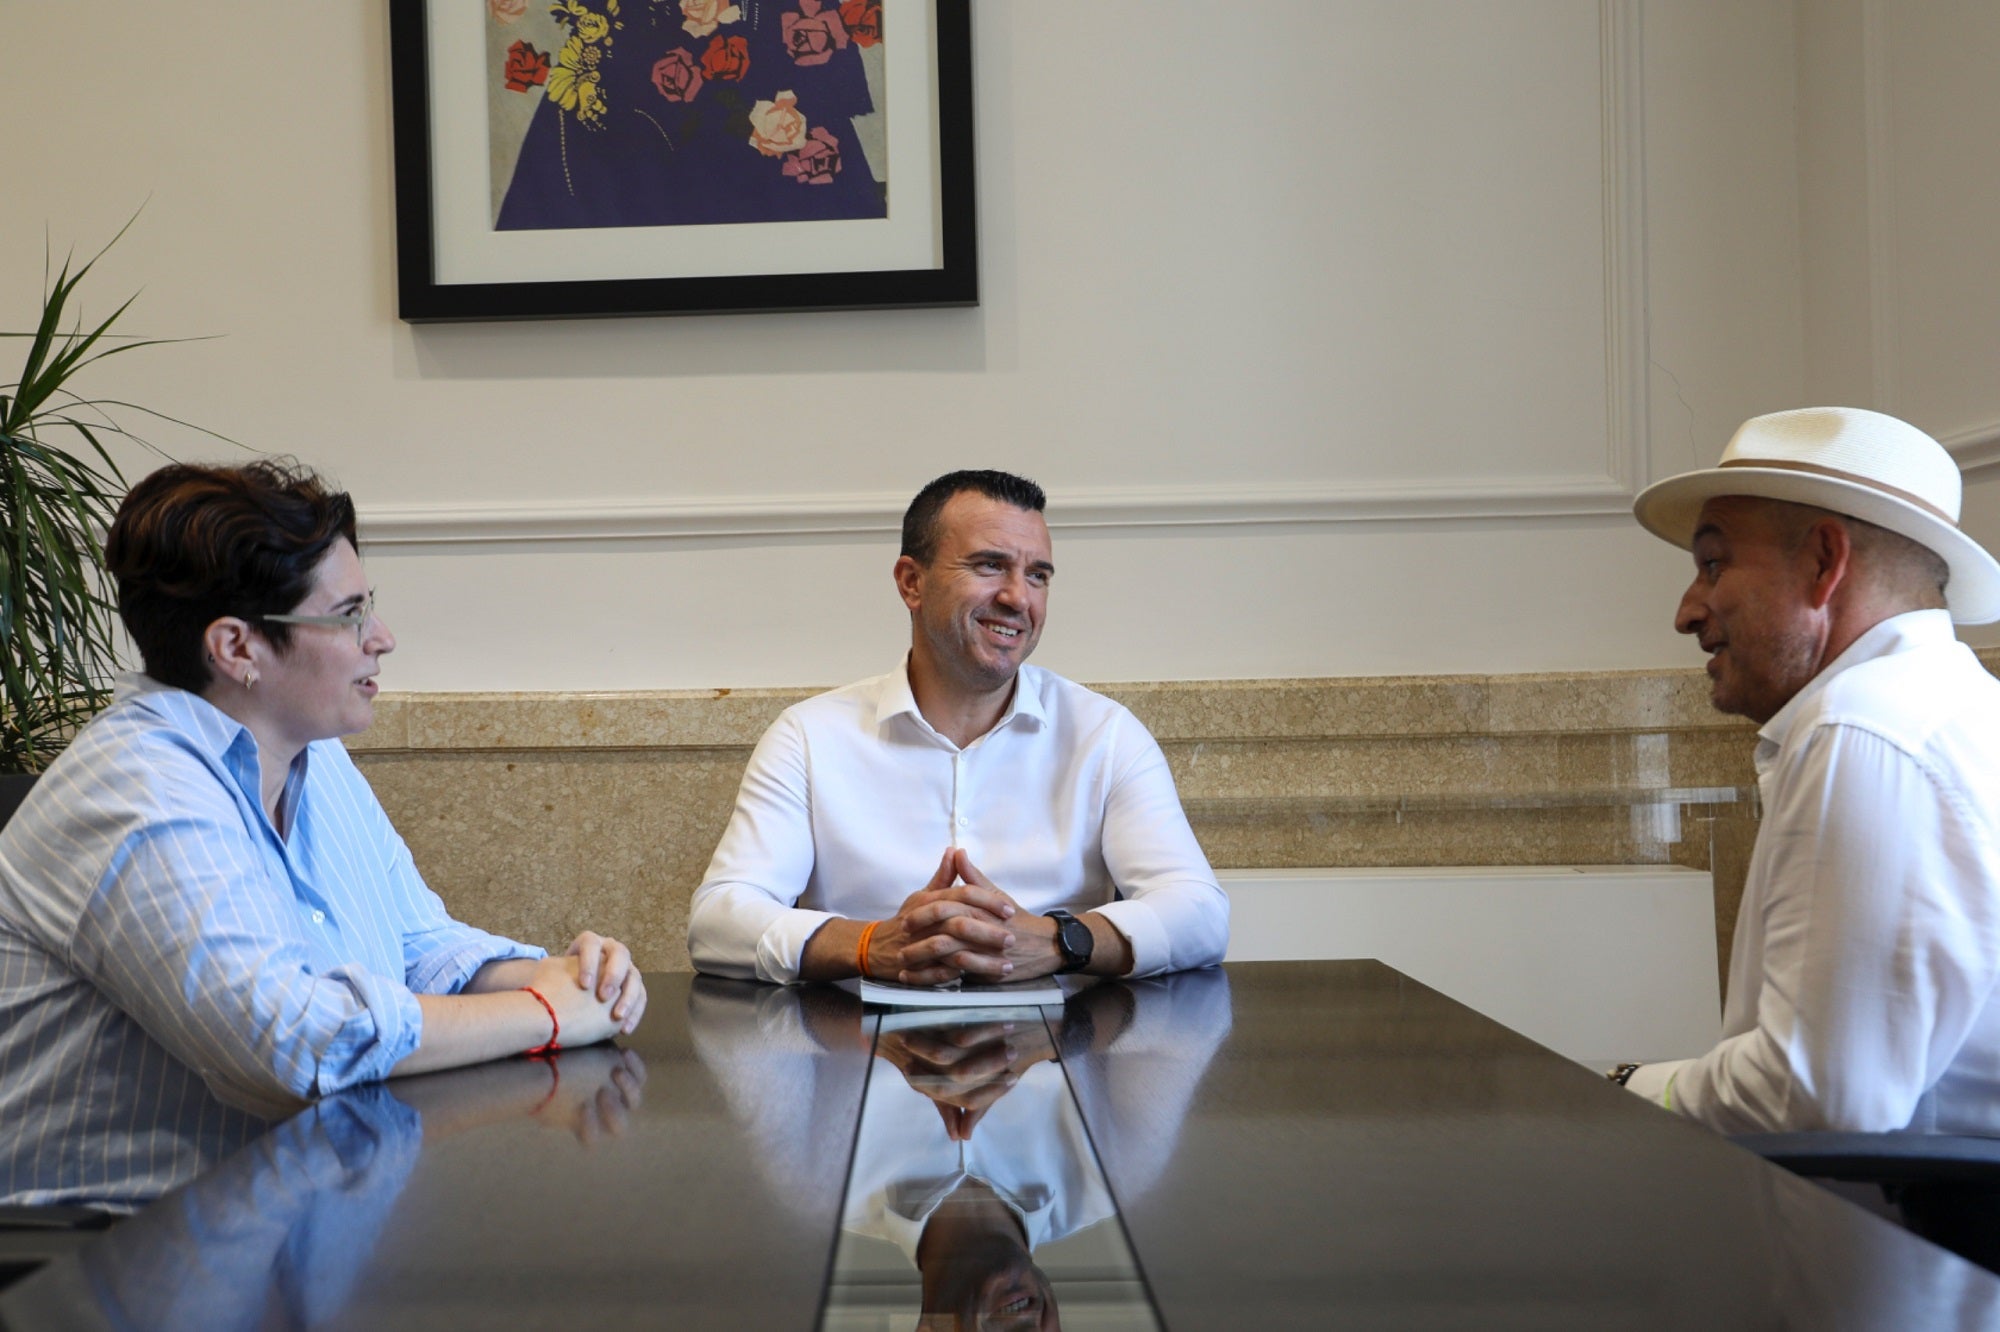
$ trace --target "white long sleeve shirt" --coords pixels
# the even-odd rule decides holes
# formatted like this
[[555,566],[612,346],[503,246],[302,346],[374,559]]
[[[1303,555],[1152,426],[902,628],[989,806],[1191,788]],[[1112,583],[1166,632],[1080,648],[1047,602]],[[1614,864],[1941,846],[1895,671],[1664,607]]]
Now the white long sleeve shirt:
[[1947,611],[1922,611],[1891,617],[1860,637],[1762,728],[1755,759],[1764,810],[1734,937],[1722,1042],[1701,1058],[1641,1067],[1627,1084],[1632,1090],[1726,1132],[1810,1130],[2000,1132],[2000,685],[1954,636]]
[[931,879],[946,847],[962,847],[991,880],[1030,912],[1097,910],[1131,942],[1135,976],[1220,963],[1227,946],[1228,903],[1188,825],[1163,754],[1143,725],[1123,706],[1038,667],[1022,666],[1008,710],[994,728],[962,749],[932,728],[917,708],[904,665],[892,672],[802,702],[785,711],[756,746],[739,791],[735,810],[690,909],[689,950],[697,969],[714,974],[784,983],[797,980],[805,943],[830,918],[885,919]]

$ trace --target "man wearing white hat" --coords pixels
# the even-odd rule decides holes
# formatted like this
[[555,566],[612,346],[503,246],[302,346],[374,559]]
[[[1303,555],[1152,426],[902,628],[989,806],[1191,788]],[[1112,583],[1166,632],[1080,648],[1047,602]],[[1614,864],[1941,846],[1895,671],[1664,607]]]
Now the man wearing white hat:
[[1633,1091],[1724,1131],[1861,1130],[2000,1131],[2000,709],[2000,685],[1953,635],[1952,623],[2000,620],[2000,563],[1957,528],[1962,485],[1956,463],[1935,440],[1898,419],[1860,409],[1812,408],[1756,417],[1739,429],[1718,466],[1654,484],[1634,502],[1642,526],[1694,555],[1696,570],[1675,622],[1708,652],[1714,706],[1760,723],[1755,759],[1763,812],[1735,933],[1721,1043],[1699,1059],[1620,1067],[1611,1075]]

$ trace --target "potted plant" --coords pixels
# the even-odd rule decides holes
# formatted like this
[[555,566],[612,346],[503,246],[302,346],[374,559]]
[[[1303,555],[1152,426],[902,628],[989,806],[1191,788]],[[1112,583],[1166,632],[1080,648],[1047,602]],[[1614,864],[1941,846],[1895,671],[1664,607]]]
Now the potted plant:
[[105,585],[101,543],[126,486],[123,475],[104,443],[108,435],[145,442],[117,424],[109,409],[154,413],[133,404],[87,396],[73,387],[80,373],[107,356],[178,339],[134,338],[111,332],[132,299],[88,329],[72,307],[77,287],[122,231],[74,272],[68,257],[45,290],[39,323],[33,333],[0,334],[29,341],[19,378],[0,389],[0,822],[77,729],[108,702],[112,677],[119,664],[116,609]]

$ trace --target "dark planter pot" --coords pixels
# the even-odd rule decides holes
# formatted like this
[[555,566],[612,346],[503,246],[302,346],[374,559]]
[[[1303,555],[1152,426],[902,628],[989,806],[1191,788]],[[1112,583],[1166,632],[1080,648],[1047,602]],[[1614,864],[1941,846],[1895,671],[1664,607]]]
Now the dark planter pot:
[[4,826],[28,794],[37,779],[37,774],[0,774],[0,826]]

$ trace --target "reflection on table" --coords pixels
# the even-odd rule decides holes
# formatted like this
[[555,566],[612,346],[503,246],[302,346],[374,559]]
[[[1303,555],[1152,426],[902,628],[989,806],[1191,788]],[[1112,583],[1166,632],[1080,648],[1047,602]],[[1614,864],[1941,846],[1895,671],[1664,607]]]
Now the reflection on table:
[[66,1101],[60,1110],[14,1097],[0,1068],[0,1204],[81,1206],[128,1214],[213,1167],[308,1104],[291,1098],[256,1099],[240,1093],[223,1098],[151,1042],[132,1042],[126,1048],[133,1056],[124,1064],[102,1072],[92,1095]]
[[[1154,1108],[1136,1153],[1166,1159],[1176,1148],[1178,1118],[1228,1024],[1227,981],[1211,971],[1198,987],[1212,1002],[1186,1005],[1172,1022],[1156,988],[1114,985],[1085,990],[1063,1008],[878,1014],[833,991],[753,989],[696,981],[692,1003],[696,1044],[739,1112],[757,1123],[779,1191],[829,1193],[830,1162],[800,1160],[787,1149],[820,1099],[788,1079],[795,1065],[783,1054],[834,1045],[868,1048],[875,1054],[861,1111],[821,1328],[911,1325],[923,1327],[1157,1327],[1157,1322],[1059,1061],[1058,1040],[1080,1049],[1118,1050],[1139,1079],[1131,1091]],[[744,1035],[755,1025],[756,1055],[748,1057]],[[1148,1042],[1171,1057],[1148,1060]]]
[[489,1124],[528,1117],[586,1143],[620,1132],[640,1103],[646,1068],[638,1055],[602,1045],[542,1060],[518,1060],[355,1089],[309,1105],[194,1183],[170,1195],[76,1254],[61,1258],[0,1297],[0,1318],[8,1329],[91,1327],[208,1330],[258,1326],[313,1327],[328,1324],[347,1304],[426,1144]]
[[[897,1311],[896,1324],[943,1329],[982,1327],[1056,1328],[1060,1307],[1072,1288],[1125,1314],[1125,1326],[1156,1327],[1103,1179],[1056,1059],[1056,1044],[1038,1009],[984,1018],[934,1014],[892,1014],[880,1020],[873,1068],[864,1101],[822,1329],[879,1325],[881,1313]],[[1095,1245],[1062,1245],[1087,1230]]]
[[219,1327],[310,1324],[336,1329],[562,1326],[831,1329],[872,1310],[876,1327],[935,1326],[981,1301],[1028,1325],[1200,1329],[1353,1327],[2000,1327],[2000,1280],[1637,1098],[1377,962],[1263,963],[1096,987],[1035,1019],[948,1033],[893,1027],[878,1047],[874,1020],[839,990],[652,976],[650,1018],[628,1044],[393,1082],[322,1102],[0,1297],[0,1327]]
[[[1115,1053],[1063,1048],[1064,1065],[1163,1320],[1177,1332],[1254,1327],[1737,1327],[1986,1329],[2000,1327],[2000,1280],[1755,1158],[1703,1127],[1654,1107],[1378,962],[1231,964],[1231,1028],[1179,1121],[1180,1147],[1165,1161],[1132,1152],[1158,1114],[1131,1091],[1135,1071]],[[1178,1003],[1195,975],[1160,980],[1159,1000]]]

